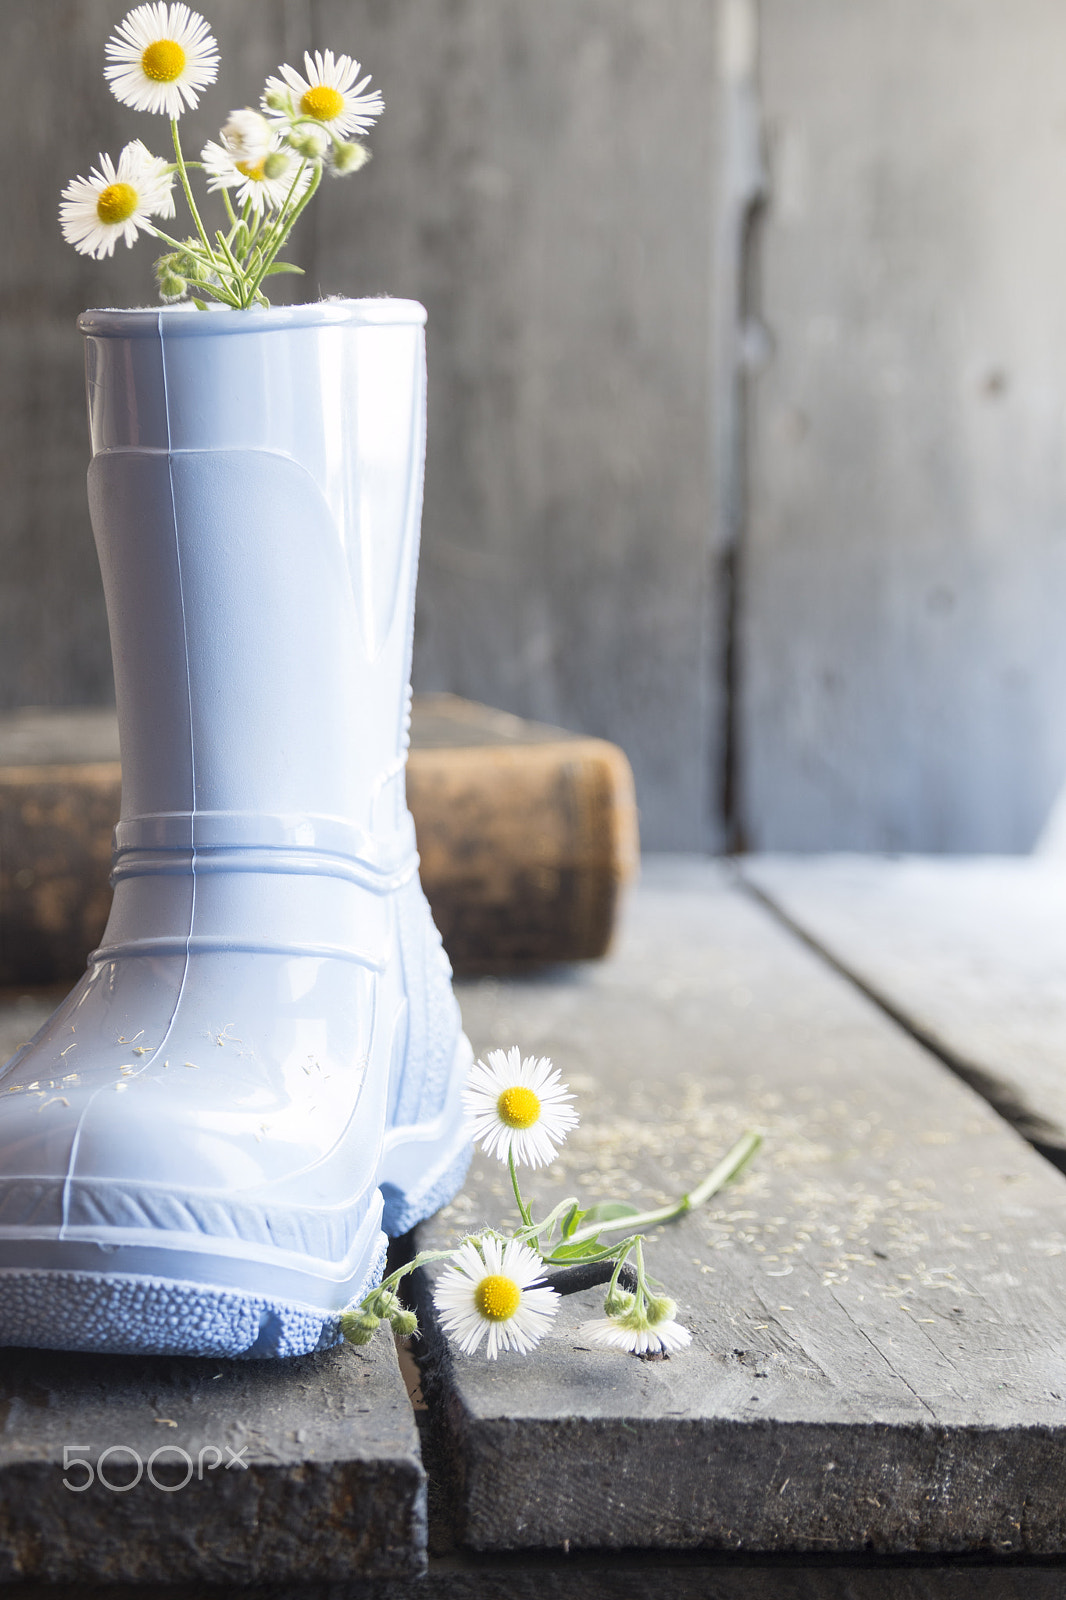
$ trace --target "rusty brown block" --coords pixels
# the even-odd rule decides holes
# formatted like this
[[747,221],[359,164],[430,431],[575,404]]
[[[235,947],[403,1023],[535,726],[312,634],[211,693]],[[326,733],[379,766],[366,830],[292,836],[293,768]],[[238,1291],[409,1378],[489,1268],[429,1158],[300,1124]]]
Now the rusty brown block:
[[[634,874],[638,857],[637,824],[631,769],[621,750],[603,740],[579,737],[444,694],[415,698],[407,789],[419,843],[422,882],[452,962],[459,972],[490,972],[600,957],[609,946],[622,887]],[[33,710],[0,716],[0,985],[43,983],[75,977],[102,933],[111,899],[108,878],[112,829],[120,811],[121,777],[113,713]]]

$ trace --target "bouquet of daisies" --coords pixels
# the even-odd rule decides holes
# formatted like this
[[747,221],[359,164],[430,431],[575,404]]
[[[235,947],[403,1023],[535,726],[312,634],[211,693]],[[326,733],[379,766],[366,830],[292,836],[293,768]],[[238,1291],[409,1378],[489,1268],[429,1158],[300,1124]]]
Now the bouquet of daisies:
[[[305,54],[303,74],[287,63],[265,82],[258,109],[247,107],[231,112],[217,139],[206,142],[198,163],[184,159],[178,120],[217,76],[220,53],[206,21],[186,5],[157,2],[133,8],[107,42],[105,76],[121,104],[169,118],[174,160],[154,155],[139,138],[126,145],[116,161],[103,152],[88,178],[77,176],[63,191],[59,217],[64,238],[80,252],[98,259],[111,255],[120,238],[130,247],[142,231],[169,246],[155,264],[160,297],[168,304],[189,298],[202,310],[209,299],[237,310],[268,303],[262,286],[269,276],[303,270],[279,258],[295,224],[327,174],[340,177],[357,172],[370,157],[363,139],[385,107],[355,59],[328,51]],[[226,226],[210,228],[197,205],[189,177],[194,170],[204,174],[207,193],[221,195]],[[177,239],[159,225],[176,217],[175,182],[183,191],[194,233]]]

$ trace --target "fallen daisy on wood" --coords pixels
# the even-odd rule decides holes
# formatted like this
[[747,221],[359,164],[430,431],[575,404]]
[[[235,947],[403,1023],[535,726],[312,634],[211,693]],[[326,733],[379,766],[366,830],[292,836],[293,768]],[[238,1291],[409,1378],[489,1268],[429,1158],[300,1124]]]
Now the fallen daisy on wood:
[[[453,1249],[422,1252],[390,1275],[342,1318],[342,1334],[353,1344],[366,1344],[384,1320],[398,1336],[417,1332],[417,1319],[397,1293],[404,1278],[421,1267],[447,1262],[432,1287],[432,1301],[442,1329],[467,1356],[483,1347],[489,1360],[505,1350],[527,1355],[550,1329],[561,1296],[607,1283],[603,1316],[585,1322],[577,1332],[592,1345],[663,1359],[690,1344],[691,1334],[677,1319],[677,1304],[646,1272],[642,1229],[668,1223],[701,1206],[742,1171],[762,1143],[759,1133],[746,1132],[698,1186],[670,1204],[643,1211],[626,1202],[604,1202],[584,1209],[573,1196],[560,1202],[542,1219],[536,1221],[521,1191],[517,1168],[548,1166],[578,1121],[573,1096],[548,1058],[525,1057],[516,1048],[493,1051],[472,1067],[463,1101],[481,1151],[507,1164],[521,1223],[510,1235],[491,1228],[464,1236]],[[605,1242],[603,1235],[623,1233],[615,1243]]]

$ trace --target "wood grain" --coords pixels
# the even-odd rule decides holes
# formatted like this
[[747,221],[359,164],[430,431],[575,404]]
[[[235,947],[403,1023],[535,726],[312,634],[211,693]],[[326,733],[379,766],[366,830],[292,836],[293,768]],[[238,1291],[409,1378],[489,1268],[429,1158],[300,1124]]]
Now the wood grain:
[[[27,1584],[136,1584],[141,1592],[226,1583],[230,1594],[254,1582],[291,1584],[418,1575],[425,1563],[425,1485],[415,1425],[391,1345],[383,1340],[366,1350],[341,1349],[278,1363],[72,1354],[53,1351],[5,1350],[0,1390],[0,1580],[16,1594]],[[96,1480],[81,1494],[63,1485],[85,1483],[85,1469],[65,1470],[66,1445],[94,1466],[109,1447],[121,1447],[102,1467],[115,1492]],[[186,1454],[162,1453],[152,1466],[159,1484],[180,1484],[192,1459],[192,1480],[176,1493],[154,1487],[146,1469],[154,1451],[170,1446]],[[140,1482],[124,1493],[137,1467],[129,1451],[137,1451],[145,1470]]]
[[[420,874],[444,943],[457,971],[494,971],[601,957],[611,941],[622,889],[636,872],[639,850],[632,772],[622,752],[604,741],[581,738],[445,694],[414,699],[408,792],[421,858]],[[121,808],[121,774],[115,713],[85,709],[0,714],[0,984],[42,983],[79,975],[87,954],[100,940],[110,906],[111,833]]]
[[538,964],[598,958],[608,949],[615,926],[621,891],[637,870],[638,846],[631,771],[621,751],[602,740],[572,739],[565,742],[413,752],[408,771],[408,799],[415,821],[421,860],[420,875],[445,946],[457,971],[506,971]]
[[[692,1351],[658,1364],[590,1348],[580,1322],[599,1313],[602,1290],[565,1301],[552,1336],[531,1356],[489,1363],[434,1343],[422,1385],[441,1418],[458,1496],[459,1538],[478,1549],[642,1546],[821,1552],[1054,1552],[1065,1548],[1066,1248],[1063,1180],[977,1096],[709,863],[664,858],[646,869],[615,957],[564,982],[517,980],[460,986],[464,1019],[476,1051],[512,1045],[552,1056],[578,1094],[582,1124],[548,1174],[529,1184],[541,1208],[566,1195],[659,1201],[692,1185],[747,1126],[762,1126],[766,1146],[741,1183],[653,1240],[650,1269],[670,1287],[695,1338]],[[426,1244],[510,1214],[502,1166],[478,1157],[464,1195],[423,1231]]]
[[654,847],[714,848],[722,836],[716,812],[720,696],[711,553],[715,529],[712,384],[715,197],[719,182],[718,4],[697,0],[403,0],[315,0],[321,36],[349,41],[385,92],[387,111],[371,140],[375,155],[355,194],[321,208],[319,272],[325,292],[411,294],[428,306],[429,413],[426,493],[413,679],[418,690],[444,689],[617,743],[633,764],[646,838]]
[[757,851],[1025,852],[1032,848],[1066,776],[1066,726],[1060,699],[1066,671],[1066,479],[1063,448],[1066,241],[1061,120],[1066,11],[1043,0],[1020,0],[1007,11],[995,0],[803,0],[769,0],[760,6],[760,77],[771,189],[751,261],[752,312],[765,324],[762,365],[753,386],[742,609],[743,795],[747,848]]
[[844,856],[825,858],[744,858],[742,875],[801,932],[939,1053],[1027,1138],[1061,1167],[1066,1167],[1066,863],[1029,858],[907,859]]

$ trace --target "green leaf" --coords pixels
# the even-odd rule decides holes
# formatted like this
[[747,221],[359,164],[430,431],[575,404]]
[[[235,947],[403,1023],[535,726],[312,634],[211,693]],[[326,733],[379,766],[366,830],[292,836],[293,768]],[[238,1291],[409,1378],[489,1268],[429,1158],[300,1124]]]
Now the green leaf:
[[583,1219],[591,1223],[605,1223],[641,1214],[639,1208],[629,1203],[617,1202],[605,1202],[592,1207],[583,1214]]
[[564,1219],[561,1225],[561,1232],[564,1239],[574,1233],[589,1213],[582,1211],[576,1203]]
[[304,269],[297,265],[278,262],[273,262],[266,270],[265,275],[271,275],[288,273],[304,275]]
[[581,1261],[587,1257],[599,1254],[602,1248],[595,1239],[588,1239],[574,1245],[561,1244],[554,1249],[547,1259],[552,1262],[563,1262],[572,1263]]

